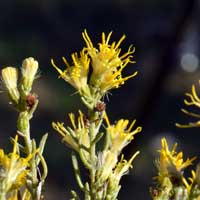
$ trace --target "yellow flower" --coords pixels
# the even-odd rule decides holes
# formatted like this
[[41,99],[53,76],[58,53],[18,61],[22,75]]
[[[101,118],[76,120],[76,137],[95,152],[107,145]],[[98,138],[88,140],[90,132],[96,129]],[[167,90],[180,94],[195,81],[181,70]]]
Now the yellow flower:
[[93,69],[90,83],[95,87],[100,88],[101,93],[105,93],[109,90],[113,88],[117,88],[130,78],[136,76],[137,72],[136,72],[129,76],[123,78],[121,73],[125,66],[130,62],[134,63],[134,61],[131,61],[132,55],[134,53],[135,49],[130,46],[127,52],[124,54],[120,56],[121,50],[119,47],[122,42],[125,38],[125,35],[122,36],[120,40],[116,43],[116,41],[109,45],[109,41],[111,37],[112,32],[110,32],[106,39],[105,33],[102,33],[102,43],[99,43],[99,49],[95,48],[92,43],[90,38],[85,30],[82,34],[83,37],[86,43],[86,49],[88,53],[92,60],[92,69]]
[[89,87],[87,83],[88,79],[88,75],[89,67],[90,60],[85,52],[85,50],[82,50],[79,57],[78,53],[73,53],[71,57],[72,57],[73,64],[71,67],[65,58],[64,57],[62,58],[67,68],[63,71],[55,65],[55,64],[52,58],[51,61],[51,62],[53,66],[58,72],[59,73],[61,78],[62,78],[67,82],[71,84],[74,88],[78,90],[81,95],[84,94],[89,97],[90,93]]
[[17,86],[18,76],[18,70],[16,68],[12,67],[6,67],[1,70],[2,80],[11,98],[11,100],[15,102],[16,104],[18,101],[20,96],[19,93]]
[[63,138],[63,142],[67,145],[68,145],[73,149],[77,151],[79,150],[79,146],[84,148],[88,148],[90,143],[89,138],[89,131],[87,127],[85,126],[83,118],[84,117],[82,112],[80,111],[79,110],[78,125],[76,125],[75,119],[75,115],[72,113],[69,114],[70,119],[73,127],[73,129],[72,129],[69,127],[65,128],[63,123],[57,122],[58,123],[53,122],[52,125],[55,130],[59,133],[60,133]]
[[123,148],[134,139],[134,135],[137,133],[141,132],[142,128],[143,127],[138,127],[134,130],[132,130],[133,127],[136,121],[136,120],[133,121],[129,127],[128,128],[129,120],[120,119],[115,125],[110,125],[109,119],[108,118],[106,114],[105,115],[104,117],[106,121],[108,126],[106,129],[107,133],[110,137],[110,143],[111,141],[110,148],[115,152],[116,152],[120,153]]
[[108,179],[109,184],[110,186],[108,187],[118,187],[121,177],[128,172],[129,168],[133,167],[132,166],[131,164],[134,159],[139,153],[139,151],[138,151],[133,155],[129,161],[125,160],[123,154],[120,161],[118,163],[118,155],[117,153],[110,150],[105,150],[107,151],[104,151],[98,155],[99,167],[97,171],[97,175],[96,176],[98,177],[97,182],[97,184],[101,185],[103,183]]
[[139,151],[137,151],[128,161],[124,159],[123,154],[121,158],[121,159],[116,166],[112,173],[110,173],[110,175],[108,179],[108,195],[111,195],[112,197],[112,199],[116,199],[116,198],[121,187],[120,185],[120,181],[123,175],[124,175],[128,172],[129,168],[132,168],[132,163],[135,158],[139,153]]
[[6,155],[2,149],[0,149],[0,165],[1,169],[0,176],[0,181],[3,186],[4,187],[2,187],[5,193],[11,190],[20,188],[25,182],[28,171],[29,161],[31,159],[32,155],[30,155],[26,158],[21,158],[19,154],[17,153],[18,145],[18,136],[16,136],[14,141],[13,152],[7,155]]
[[[189,100],[185,99],[184,102],[187,106],[195,106],[199,108],[200,108],[200,99],[197,94],[195,86],[196,85],[192,85],[192,88],[191,93],[186,93],[186,96],[190,97],[189,98]],[[184,128],[196,127],[200,127],[200,120],[196,122],[191,122],[188,124],[184,125],[177,123],[176,124],[177,127]],[[200,118],[200,115],[192,112],[190,112],[184,109],[181,109],[181,110],[183,113],[196,118]]]
[[132,168],[132,163],[135,158],[140,152],[138,150],[137,152],[133,154],[131,158],[130,157],[129,161],[125,160],[123,154],[120,161],[117,165],[114,171],[114,174],[117,179],[120,180],[120,179],[123,175],[127,173],[129,168]]
[[76,141],[71,134],[71,132],[64,127],[64,123],[56,122],[52,122],[52,127],[63,137],[62,141],[67,145],[69,145],[72,149],[77,150],[78,148],[77,142]]
[[26,58],[22,63],[22,70],[21,68],[22,74],[22,83],[23,89],[26,95],[28,95],[32,88],[32,85],[37,73],[38,69],[38,63],[34,58],[30,57],[28,58]]
[[182,176],[181,171],[182,173],[182,170],[190,165],[192,165],[192,163],[196,158],[197,157],[190,158],[192,159],[187,158],[186,161],[183,161],[183,154],[182,152],[176,153],[177,143],[173,146],[172,150],[169,150],[169,148],[167,142],[165,138],[164,137],[161,141],[161,144],[160,157],[158,161],[158,168],[159,172],[158,173],[158,177],[157,177],[160,183],[161,181],[161,184],[165,177],[167,177],[171,178],[172,175]]
[[100,183],[103,183],[110,175],[115,167],[118,160],[117,158],[118,156],[117,154],[109,150],[105,151],[104,151],[98,155],[99,167],[98,172],[97,170],[97,174],[98,180],[96,180]]
[[113,172],[113,176],[112,179],[114,178],[115,180],[120,181],[121,177],[127,173],[130,167],[131,169],[132,167],[132,163],[135,158],[139,153],[139,151],[136,152],[136,153],[132,155],[132,156],[128,161],[124,159],[124,156],[122,155],[121,159],[118,163],[116,167]]

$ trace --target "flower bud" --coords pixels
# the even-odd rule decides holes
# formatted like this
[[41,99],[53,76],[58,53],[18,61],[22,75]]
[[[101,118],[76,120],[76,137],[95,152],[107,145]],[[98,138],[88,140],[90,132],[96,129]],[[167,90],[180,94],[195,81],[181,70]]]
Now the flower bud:
[[36,75],[38,68],[38,62],[31,57],[27,58],[22,62],[22,83],[23,89],[25,94],[28,95],[30,92],[32,88],[32,85]]
[[12,67],[8,66],[10,67],[7,67],[3,69],[2,69],[1,73],[2,77],[2,80],[9,94],[11,101],[15,102],[13,103],[18,103],[19,97],[20,97],[19,92],[17,86],[18,74],[18,70],[16,68]]

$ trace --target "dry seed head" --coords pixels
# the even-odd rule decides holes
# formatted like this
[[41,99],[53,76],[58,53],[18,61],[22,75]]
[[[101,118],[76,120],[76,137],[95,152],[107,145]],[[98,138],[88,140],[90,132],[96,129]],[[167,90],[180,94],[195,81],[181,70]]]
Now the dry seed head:
[[36,94],[32,94],[30,93],[26,98],[26,103],[27,107],[31,109],[34,105],[35,104],[38,97]]
[[106,104],[104,102],[100,101],[101,102],[98,102],[96,106],[96,110],[99,112],[103,112],[105,109],[106,108]]

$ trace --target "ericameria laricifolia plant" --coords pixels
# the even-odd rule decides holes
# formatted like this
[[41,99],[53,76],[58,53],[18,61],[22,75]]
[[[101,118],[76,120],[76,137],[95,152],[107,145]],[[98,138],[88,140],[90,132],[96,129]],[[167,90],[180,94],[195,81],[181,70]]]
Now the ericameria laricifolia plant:
[[[71,124],[66,126],[61,122],[53,122],[52,126],[60,135],[63,141],[71,150],[71,155],[75,178],[82,193],[71,190],[72,195],[71,200],[77,200],[81,199],[90,200],[117,200],[121,186],[120,181],[123,175],[127,173],[132,166],[132,162],[139,153],[139,151],[135,152],[127,161],[121,151],[134,139],[136,133],[141,132],[142,128],[135,126],[136,120],[131,123],[126,119],[120,119],[113,124],[110,121],[106,112],[106,104],[103,98],[113,89],[118,88],[122,85],[129,79],[137,75],[137,71],[126,77],[122,77],[122,72],[128,63],[135,63],[132,60],[134,49],[131,45],[127,52],[122,55],[120,45],[125,38],[123,35],[118,42],[110,42],[112,31],[107,36],[102,32],[102,41],[98,44],[98,48],[94,46],[85,29],[82,35],[86,45],[79,53],[74,53],[71,55],[72,61],[72,65],[63,57],[63,61],[67,68],[62,70],[51,60],[52,65],[63,79],[75,88],[87,110],[86,112],[78,110],[78,118],[74,114],[70,112],[69,117]],[[11,140],[14,149],[8,154],[2,149],[0,149],[0,200],[40,200],[44,199],[42,190],[47,174],[47,165],[43,156],[43,152],[47,138],[47,133],[42,137],[38,145],[35,140],[30,131],[30,121],[38,105],[38,98],[37,94],[32,92],[33,83],[38,75],[38,62],[32,57],[24,59],[20,72],[17,68],[8,66],[1,70],[2,83],[9,98],[9,102],[18,113],[17,126],[17,133]],[[196,170],[191,170],[191,177],[187,178],[184,173],[187,168],[192,165],[196,157],[188,158],[184,161],[183,152],[177,152],[177,143],[170,148],[166,139],[162,138],[159,153],[159,157],[156,161],[157,175],[154,179],[155,184],[151,189],[151,195],[153,200],[200,200],[200,164],[197,165]],[[185,95],[190,98],[183,101],[188,106],[193,106],[200,107],[200,99],[197,94],[195,85],[192,85],[192,92]],[[187,125],[175,124],[179,128],[200,127],[200,120]],[[192,113],[182,108],[182,112],[193,117],[200,118],[200,114]],[[84,167],[88,177],[81,175],[80,165]]]
[[[160,158],[156,162],[156,166],[158,171],[158,175],[154,178],[156,182],[156,186],[153,189],[151,188],[152,199],[155,200],[200,200],[200,164],[197,165],[196,170],[191,170],[191,177],[186,178],[184,174],[185,169],[192,164],[196,157],[189,159],[188,157],[184,162],[183,156],[183,152],[176,153],[177,144],[175,144],[170,151],[168,144],[164,137],[161,141],[161,150],[159,150]],[[196,90],[195,85],[192,85],[192,89],[191,93],[186,93],[186,96],[190,98],[183,101],[188,106],[193,106],[200,107],[200,99],[197,94]],[[182,128],[199,127],[199,121],[193,122],[186,125],[182,125],[176,122],[176,126]],[[193,117],[200,118],[200,115],[188,111],[182,108],[182,112]]]
[[[13,146],[13,150],[10,154],[5,154],[3,149],[0,150],[0,200],[20,200],[18,199],[27,200],[40,200],[43,198],[42,193],[42,189],[45,179],[47,175],[47,166],[45,160],[43,156],[43,151],[47,137],[47,133],[43,136],[38,147],[35,140],[36,139],[31,138],[30,127],[30,121],[37,107],[38,103],[38,99],[37,94],[32,92],[32,86],[34,81],[37,77],[38,65],[37,61],[30,57],[26,59],[22,62],[22,66],[20,72],[20,79],[18,82],[18,69],[10,66],[6,67],[1,70],[2,81],[9,98],[9,101],[18,113],[17,128],[17,133],[14,139],[12,139]],[[19,137],[21,137],[22,142],[19,142]]]
[[[78,111],[78,118],[72,113],[68,114],[71,121],[71,126],[64,126],[64,123],[58,122],[53,122],[52,126],[61,136],[64,143],[71,148],[72,152],[71,156],[76,180],[80,188],[84,195],[85,200],[116,200],[121,187],[120,182],[121,177],[127,173],[139,151],[133,154],[131,158],[127,160],[121,155],[122,149],[134,139],[135,134],[141,131],[141,127],[134,128],[136,119],[129,125],[129,120],[125,119],[119,119],[116,123],[111,124],[105,111],[106,105],[102,98],[112,89],[118,88],[127,80],[135,76],[138,72],[134,72],[131,76],[122,77],[122,72],[128,63],[133,63],[132,56],[135,48],[129,47],[128,52],[121,54],[120,44],[125,38],[124,34],[119,41],[110,43],[112,31],[107,36],[102,32],[102,39],[97,49],[93,44],[85,29],[82,35],[86,45],[79,53],[73,53],[71,56],[73,64],[69,64],[67,60],[63,57],[63,61],[66,65],[66,69],[62,70],[55,64],[53,58],[51,62],[53,66],[58,72],[60,77],[73,86],[78,92],[83,103],[87,107],[87,112]],[[80,171],[79,164],[80,160],[89,173],[87,181],[83,181]],[[81,199],[77,192],[72,191],[73,200]],[[105,119],[106,126],[104,130],[101,129],[103,121]],[[99,141],[101,144],[99,148]]]

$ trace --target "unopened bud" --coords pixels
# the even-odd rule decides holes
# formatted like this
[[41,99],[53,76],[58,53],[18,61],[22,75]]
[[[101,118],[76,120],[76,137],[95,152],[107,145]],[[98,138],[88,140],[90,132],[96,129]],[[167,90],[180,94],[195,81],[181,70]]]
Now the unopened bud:
[[17,86],[18,74],[18,70],[16,68],[12,67],[7,67],[3,69],[2,69],[1,73],[2,77],[2,80],[8,92],[11,99],[14,103],[17,103],[19,99],[19,92]]
[[38,62],[31,57],[27,58],[22,62],[22,83],[23,89],[26,95],[28,95],[30,92],[32,88],[32,85],[36,75],[38,68]]

